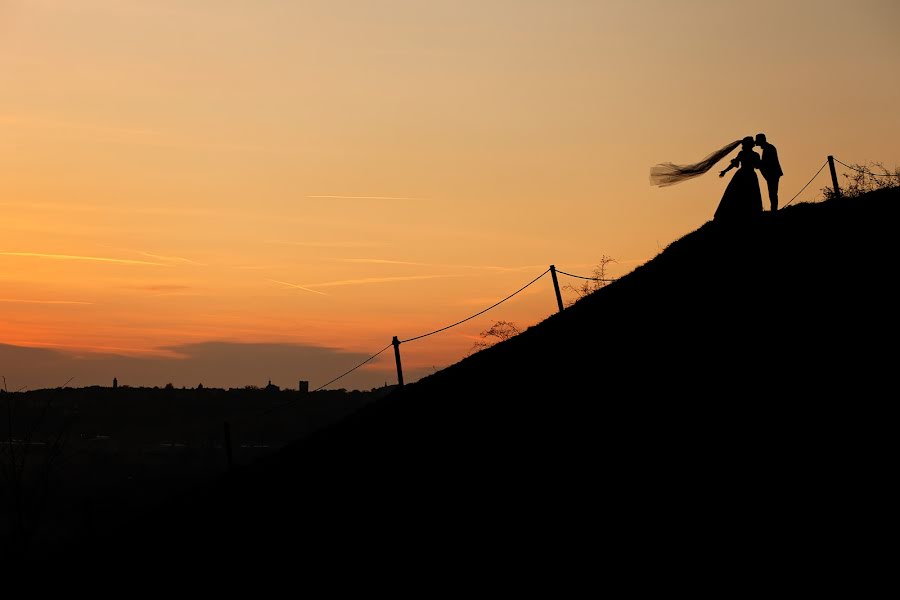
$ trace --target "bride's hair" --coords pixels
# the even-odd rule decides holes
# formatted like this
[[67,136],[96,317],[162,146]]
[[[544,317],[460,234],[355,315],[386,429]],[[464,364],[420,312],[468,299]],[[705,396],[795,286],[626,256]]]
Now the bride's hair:
[[710,154],[700,161],[692,164],[678,165],[670,162],[658,164],[651,168],[650,175],[650,183],[660,187],[673,185],[706,173],[709,169],[741,144],[743,140],[736,140]]

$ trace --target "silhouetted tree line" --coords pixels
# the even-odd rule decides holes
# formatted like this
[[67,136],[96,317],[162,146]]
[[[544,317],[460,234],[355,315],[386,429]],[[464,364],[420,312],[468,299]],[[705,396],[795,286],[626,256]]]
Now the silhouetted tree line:
[[223,423],[230,422],[236,464],[246,464],[335,422],[388,393],[393,385],[366,391],[340,389],[311,392],[280,390],[277,386],[234,388],[178,388],[171,384],[161,387],[97,386],[12,392],[0,387],[0,551],[8,558],[28,557],[36,547],[51,547],[59,537],[88,535],[101,520],[108,524],[178,490],[226,472]]

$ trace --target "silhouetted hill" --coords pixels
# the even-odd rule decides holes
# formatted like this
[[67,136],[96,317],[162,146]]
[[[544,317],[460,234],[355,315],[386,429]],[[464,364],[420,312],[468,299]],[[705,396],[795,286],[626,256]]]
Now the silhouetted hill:
[[254,563],[289,560],[311,577],[318,565],[430,571],[469,577],[478,572],[525,581],[557,578],[559,585],[605,577],[673,582],[704,573],[737,573],[754,564],[797,568],[814,552],[840,552],[875,520],[888,467],[898,304],[894,277],[900,254],[896,240],[900,191],[892,188],[852,199],[789,206],[737,229],[710,222],[675,242],[643,266],[521,334],[396,391],[345,420],[220,481],[205,493],[177,500],[169,510],[91,546],[92,559],[140,561],[164,551],[168,560]]

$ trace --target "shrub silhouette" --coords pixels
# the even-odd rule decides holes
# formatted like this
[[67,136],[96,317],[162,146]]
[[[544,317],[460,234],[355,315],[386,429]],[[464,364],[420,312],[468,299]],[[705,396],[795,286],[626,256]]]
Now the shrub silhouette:
[[[870,192],[883,189],[894,188],[900,186],[900,168],[895,167],[893,172],[886,168],[881,161],[873,161],[863,165],[851,163],[849,166],[853,173],[843,173],[846,183],[841,189],[841,196],[849,198],[855,198]],[[829,200],[837,197],[834,189],[830,187],[825,187],[821,191],[825,199]]]
[[592,272],[592,278],[584,281],[580,286],[574,286],[570,284],[564,285],[563,289],[573,292],[577,295],[566,303],[567,308],[579,300],[600,289],[610,283],[611,279],[607,277],[607,266],[611,263],[617,262],[616,260],[604,254],[601,258],[600,262],[595,266]]
[[499,342],[507,340],[522,332],[519,328],[513,321],[498,320],[489,328],[479,333],[480,340],[474,343],[467,356],[469,356],[479,351],[494,345]]

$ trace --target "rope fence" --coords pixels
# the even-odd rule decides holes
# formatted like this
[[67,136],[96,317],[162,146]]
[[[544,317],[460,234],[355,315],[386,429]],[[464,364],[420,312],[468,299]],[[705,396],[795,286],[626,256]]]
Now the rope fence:
[[494,304],[471,316],[461,320],[451,325],[446,326],[428,333],[400,341],[400,343],[405,343],[413,341],[433,335],[459,325],[465,322],[483,314],[505,302],[535,283],[550,271],[549,268],[520,289]]
[[856,166],[852,166],[845,163],[835,158],[834,160],[840,164],[847,168],[870,176],[877,177],[889,177],[900,178],[900,173],[875,173],[867,169],[861,169]]
[[830,166],[831,172],[833,193],[835,197],[840,198],[842,195],[837,179],[837,174],[834,168],[834,163],[838,163],[846,168],[864,175],[877,178],[894,178],[900,180],[900,173],[878,173],[852,165],[846,163],[832,156],[828,156],[826,160],[818,170],[812,177],[784,206],[790,205],[818,176],[826,166]]
[[804,191],[821,172],[828,164],[827,159],[813,176],[790,200],[783,206],[788,206]]
[[393,346],[395,347],[399,344],[406,343],[422,339],[453,328],[479,316],[508,301],[544,277],[551,269],[549,268],[525,285],[501,300],[474,314],[449,325],[440,328],[427,333],[402,340],[396,339],[373,355],[349,370],[331,380],[327,383],[313,390],[313,392],[322,390],[327,387],[363,366]]
[[318,391],[337,381],[343,377],[351,373],[391,347],[395,348],[398,371],[398,382],[402,387],[402,370],[400,366],[399,349],[400,344],[416,341],[435,334],[445,331],[462,324],[487,312],[508,301],[543,278],[548,273],[552,273],[560,311],[563,309],[558,282],[556,278],[557,273],[580,279],[593,281],[608,282],[615,281],[611,279],[583,276],[557,270],[553,264],[548,269],[517,290],[497,302],[474,314],[449,325],[440,328],[427,333],[401,340],[395,336],[390,344],[365,361],[324,385],[313,391]]
[[557,269],[556,272],[571,277],[585,280],[603,282],[611,282],[616,280],[614,279],[594,277],[589,277],[576,275]]
[[392,346],[392,344],[389,344],[376,353],[371,356],[361,363],[323,385],[313,390],[314,392],[321,390],[363,366],[382,353]]

